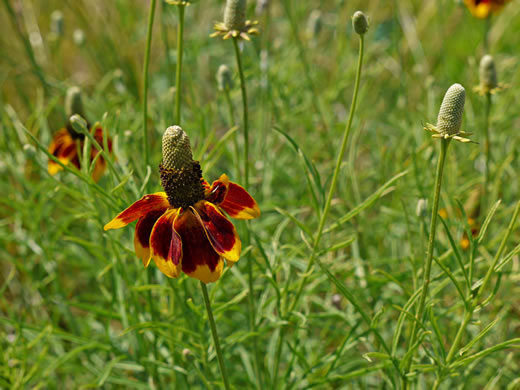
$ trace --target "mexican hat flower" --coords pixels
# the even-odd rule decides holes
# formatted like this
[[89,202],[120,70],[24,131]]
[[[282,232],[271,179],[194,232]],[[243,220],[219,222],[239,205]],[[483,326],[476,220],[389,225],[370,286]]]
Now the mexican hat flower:
[[[63,165],[71,164],[80,170],[80,159],[78,154],[78,150],[83,150],[85,135],[74,130],[69,120],[66,126],[57,131],[54,135],[48,150],[50,154],[57,158]],[[72,87],[67,91],[66,102],[66,111],[69,118],[73,115],[77,114],[84,117],[81,95],[81,90],[77,87]],[[106,168],[106,162],[102,155],[96,156],[101,152],[92,144],[90,151],[90,161],[96,160],[92,176],[95,181],[99,180],[103,174]],[[104,144],[103,139],[103,130],[97,123],[92,127],[87,121],[87,126],[93,137],[101,147]],[[49,174],[54,175],[58,172],[63,169],[61,165],[49,158],[48,165],[48,170]],[[112,140],[107,136],[107,145],[110,153],[112,149]]]
[[214,27],[215,31],[210,37],[222,36],[224,40],[231,37],[239,39],[250,40],[249,35],[254,35],[258,34],[258,30],[255,26],[259,23],[255,21],[246,20],[246,0],[227,0],[224,15],[224,22],[215,23]]
[[251,219],[260,216],[259,207],[251,195],[242,187],[234,183],[224,174],[210,185],[203,178],[199,162],[193,160],[189,137],[179,126],[171,126],[165,131],[162,141],[163,160],[160,166],[161,183],[164,191],[146,195],[118,215],[104,227],[105,230],[121,228],[137,220],[134,238],[135,252],[147,268],[152,258],[158,267],[167,277],[177,278],[182,272],[205,283],[214,282],[221,277],[225,259],[230,267],[239,260],[241,249],[241,241],[233,225],[223,212],[235,219]]
[[493,13],[497,12],[507,4],[511,0],[465,0],[464,2],[472,14],[474,16],[480,19],[485,19],[489,17]]

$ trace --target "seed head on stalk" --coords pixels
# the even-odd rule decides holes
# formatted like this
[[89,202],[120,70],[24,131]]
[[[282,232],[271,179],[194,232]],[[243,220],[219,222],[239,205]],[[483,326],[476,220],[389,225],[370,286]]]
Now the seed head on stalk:
[[465,99],[465,90],[463,86],[457,83],[449,88],[445,95],[440,108],[437,120],[437,125],[433,125],[427,122],[424,128],[426,130],[435,133],[432,137],[433,138],[453,139],[463,143],[474,142],[469,139],[464,137],[472,134],[460,130],[462,121]]

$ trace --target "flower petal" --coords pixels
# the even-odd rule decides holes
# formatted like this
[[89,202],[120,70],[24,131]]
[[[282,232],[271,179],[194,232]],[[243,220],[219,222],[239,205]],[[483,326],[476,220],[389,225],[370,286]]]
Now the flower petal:
[[220,212],[216,206],[209,202],[202,200],[193,206],[194,214],[198,217],[204,228],[210,242],[215,251],[227,260],[234,262],[239,260],[241,249],[241,241],[232,223]]
[[223,202],[218,205],[233,218],[238,219],[252,219],[260,216],[260,210],[258,205],[254,198],[241,186],[233,182],[229,182],[228,190]]
[[181,272],[182,248],[182,244],[180,236],[173,230],[174,223],[179,213],[180,209],[170,209],[159,218],[153,227],[150,237],[150,243],[151,255],[158,268],[167,276],[171,278],[177,278]]
[[167,199],[166,193],[161,192],[146,195],[142,198],[134,203],[118,215],[111,221],[104,226],[104,230],[117,229],[125,226],[137,219],[142,217],[151,211],[160,210],[166,211],[170,206]]
[[223,269],[223,260],[211,245],[205,232],[205,230],[200,221],[193,213],[190,208],[178,216],[175,222],[175,230],[180,236],[182,240],[182,271],[189,276],[197,279],[205,283],[213,282],[219,279]]
[[150,238],[151,232],[155,224],[159,218],[163,215],[165,210],[154,210],[139,219],[136,225],[134,236],[134,246],[136,254],[142,261],[144,266],[147,267],[151,259],[150,243]]
[[[56,132],[50,145],[48,150],[50,154],[56,157],[61,162],[65,165],[69,163],[75,156],[77,160],[77,148],[76,143],[65,128],[63,128]],[[54,175],[61,170],[62,170],[62,166],[54,161],[49,159],[48,164],[48,170],[49,174]],[[79,165],[79,159],[78,162]]]

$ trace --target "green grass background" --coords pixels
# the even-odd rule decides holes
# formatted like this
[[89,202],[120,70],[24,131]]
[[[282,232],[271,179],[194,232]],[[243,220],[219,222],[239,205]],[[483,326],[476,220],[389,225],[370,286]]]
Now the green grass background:
[[[272,1],[269,11],[255,16],[255,2],[249,1],[248,16],[259,20],[260,34],[242,47],[250,107],[250,191],[261,205],[262,217],[249,223],[253,239],[240,262],[209,288],[231,384],[237,389],[259,387],[254,370],[253,339],[258,343],[264,389],[400,389],[400,380],[373,334],[353,307],[317,267],[310,276],[300,304],[290,316],[282,317],[279,310],[292,298],[308,262],[310,237],[315,233],[335,163],[352,96],[359,41],[351,26],[350,16],[360,8],[370,17],[358,107],[326,229],[400,172],[407,172],[384,189],[373,205],[322,237],[320,258],[374,319],[373,325],[391,346],[402,308],[421,283],[430,215],[415,215],[418,199],[431,199],[438,145],[422,128],[423,122],[434,122],[445,90],[456,81],[466,87],[467,97],[463,126],[481,145],[452,143],[446,166],[440,206],[448,211],[447,225],[456,242],[466,227],[457,207],[483,179],[484,99],[471,91],[478,82],[478,63],[483,53],[484,22],[473,18],[463,5],[454,1]],[[153,264],[145,271],[133,252],[133,227],[104,233],[102,225],[148,190],[159,191],[160,135],[173,122],[177,16],[175,7],[159,1],[155,20],[150,67],[149,114],[150,167],[144,166],[141,104],[143,63],[149,2],[116,0],[103,2],[1,0],[0,23],[0,389],[35,389],[212,389],[222,385],[198,282],[185,277],[168,281]],[[181,125],[190,137],[208,182],[226,172],[235,181],[239,175],[231,136],[219,143],[232,126],[241,124],[241,100],[232,42],[209,38],[214,22],[222,19],[224,2],[198,2],[186,8]],[[512,87],[493,98],[491,121],[493,191],[481,210],[482,219],[498,199],[502,201],[476,254],[474,283],[484,276],[503,236],[519,197],[519,60],[520,2],[514,1],[491,21],[490,50],[497,64],[499,79]],[[64,95],[70,85],[82,87],[88,120],[100,121],[114,139],[114,165],[96,185],[86,171],[48,176],[46,149],[54,132],[65,124]],[[427,334],[414,361],[414,388],[430,389],[462,319],[463,306],[456,289],[435,263],[426,319],[436,321],[441,334]],[[475,315],[460,345],[466,345],[494,320],[498,323],[464,355],[468,356],[520,335],[520,261],[513,250],[520,240],[520,230],[515,229],[504,254],[511,254],[492,301]],[[518,342],[505,349],[464,363],[444,379],[441,389],[520,389]],[[215,76],[219,64],[229,64],[236,84],[231,93],[235,119],[231,122],[224,95],[218,91]],[[439,224],[435,255],[462,280],[446,230]],[[247,308],[247,261],[253,261],[257,332],[249,331]],[[64,12],[64,37],[55,41],[50,35],[50,13],[57,8]],[[307,18],[314,7],[322,10],[322,31],[313,38],[307,33]],[[398,362],[408,350],[409,318],[394,346]],[[72,41],[75,29],[83,30],[86,42],[80,47]],[[303,154],[313,164],[315,174],[307,174]],[[246,226],[242,221],[234,223],[243,236]],[[468,264],[469,251],[460,251],[463,263]],[[338,244],[353,238],[352,245],[337,248]],[[286,335],[279,345],[280,330]],[[236,133],[242,143],[240,126]]]

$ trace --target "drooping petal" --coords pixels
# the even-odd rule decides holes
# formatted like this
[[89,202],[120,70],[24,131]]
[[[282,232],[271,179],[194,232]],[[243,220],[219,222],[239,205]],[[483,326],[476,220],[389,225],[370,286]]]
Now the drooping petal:
[[220,178],[213,183],[209,192],[206,196],[206,200],[217,205],[229,214],[230,217],[237,219],[252,219],[260,216],[260,210],[257,203],[254,199],[244,188],[228,179],[227,175],[223,174]]
[[194,214],[198,217],[204,228],[208,238],[214,250],[228,261],[235,262],[239,260],[241,249],[241,242],[235,228],[231,222],[219,211],[217,207],[208,201],[202,200],[193,206]]
[[134,246],[136,254],[142,261],[144,266],[147,267],[151,259],[150,242],[150,238],[151,232],[155,224],[159,218],[163,215],[165,210],[160,209],[152,211],[140,218],[137,223],[134,235]]
[[180,236],[182,240],[182,271],[191,277],[198,279],[205,283],[214,282],[219,279],[223,269],[223,260],[211,245],[205,232],[205,230],[200,221],[193,213],[194,212],[190,209],[179,215],[175,222],[175,230]]
[[123,227],[152,211],[161,210],[166,211],[170,206],[165,192],[159,192],[157,193],[146,195],[142,198],[134,203],[118,215],[111,221],[104,226],[104,230],[115,229]]
[[170,209],[157,220],[151,232],[150,239],[150,248],[152,258],[159,269],[167,276],[171,278],[176,278],[180,275],[183,253],[183,247],[180,236],[176,233],[173,227],[180,209]]

